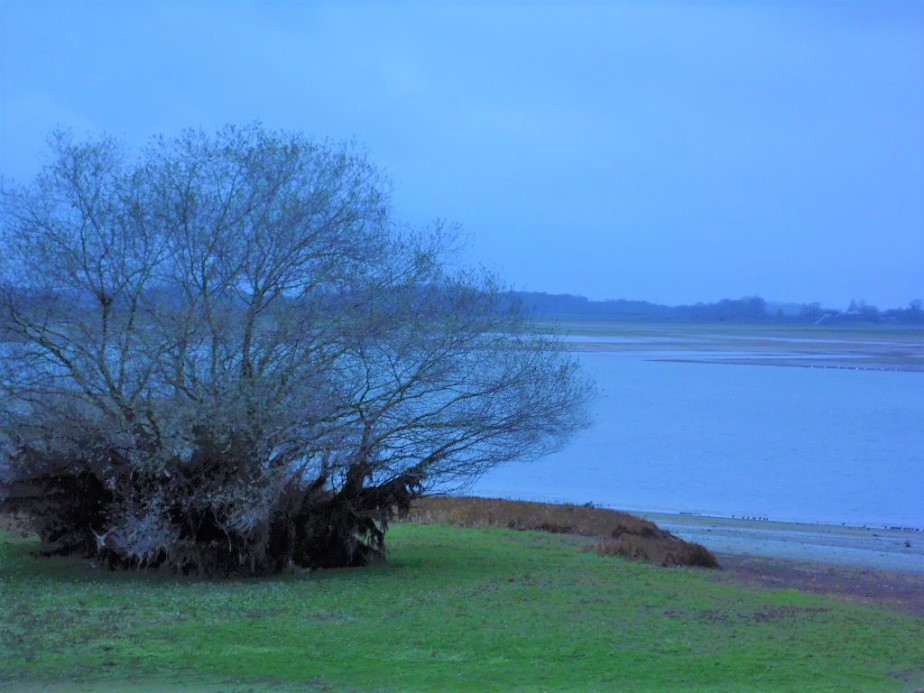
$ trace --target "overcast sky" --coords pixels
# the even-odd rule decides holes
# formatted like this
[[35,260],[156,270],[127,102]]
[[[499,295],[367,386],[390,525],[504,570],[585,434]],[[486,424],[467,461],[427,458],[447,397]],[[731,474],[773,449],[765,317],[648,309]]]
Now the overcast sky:
[[514,288],[678,304],[757,294],[774,301],[816,301],[843,309],[852,298],[890,308],[924,296],[924,2],[861,1],[775,2],[409,2],[393,4],[284,2],[108,2],[0,0],[0,174],[26,180],[39,169],[50,130],[68,126],[79,136],[107,131],[137,146],[153,134],[260,120],[266,127],[301,131],[318,138],[356,138],[393,180],[396,210],[417,225],[438,217],[462,224],[470,240],[465,257],[499,272]]

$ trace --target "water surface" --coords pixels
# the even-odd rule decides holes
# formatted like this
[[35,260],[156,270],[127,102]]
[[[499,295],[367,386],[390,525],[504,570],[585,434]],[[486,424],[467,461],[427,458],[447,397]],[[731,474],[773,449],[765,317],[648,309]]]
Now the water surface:
[[516,463],[496,469],[473,486],[476,495],[595,504],[635,511],[683,512],[792,521],[877,526],[924,527],[924,377],[923,373],[653,361],[643,353],[592,350],[578,356],[605,393],[594,405],[596,424],[573,439],[564,450],[530,464]]

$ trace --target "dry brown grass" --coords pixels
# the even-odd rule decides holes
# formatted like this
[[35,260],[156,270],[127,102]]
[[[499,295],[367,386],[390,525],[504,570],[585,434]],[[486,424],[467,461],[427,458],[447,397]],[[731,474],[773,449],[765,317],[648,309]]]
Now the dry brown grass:
[[689,566],[711,568],[719,567],[717,560],[713,554],[702,545],[685,541],[673,536],[666,538],[656,538],[633,535],[623,535],[615,539],[604,539],[595,544],[594,551],[600,555],[612,555],[624,557],[633,560],[639,560],[663,566]]
[[[624,512],[582,505],[558,504],[471,497],[426,497],[415,500],[407,517],[408,521],[422,524],[441,523],[465,527],[544,531],[598,538],[597,544],[587,549],[606,556],[617,556],[664,566],[692,566],[713,568],[719,565],[714,555],[701,545],[687,542],[658,527],[655,523]],[[0,513],[0,529],[21,536],[28,536],[32,531],[24,514]]]
[[467,527],[499,527],[520,530],[533,530],[593,537],[600,539],[593,549],[601,555],[615,555],[665,566],[719,567],[715,556],[701,545],[687,542],[658,527],[655,523],[623,512],[589,506],[543,503],[472,497],[427,497],[415,500],[408,516],[409,521],[421,523],[444,523]]

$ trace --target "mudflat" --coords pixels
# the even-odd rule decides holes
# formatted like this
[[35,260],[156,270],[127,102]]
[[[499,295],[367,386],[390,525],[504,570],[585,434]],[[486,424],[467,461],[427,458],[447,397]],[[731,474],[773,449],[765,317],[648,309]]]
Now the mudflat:
[[710,517],[692,514],[671,514],[641,513],[640,515],[684,539],[705,545],[714,552],[722,554],[804,561],[844,566],[919,573],[924,574],[924,532],[913,528],[892,527],[888,528],[858,527],[835,525],[790,523],[751,518],[732,518]]
[[570,347],[576,351],[620,352],[654,360],[694,363],[710,363],[840,369],[924,372],[924,330],[910,326],[858,326],[736,325],[669,323],[572,322],[562,324]]
[[643,517],[687,540],[703,544],[716,554],[723,569],[715,579],[778,589],[791,589],[834,595],[853,601],[867,602],[924,617],[924,532],[908,528],[881,528],[789,523],[755,519],[645,513]]

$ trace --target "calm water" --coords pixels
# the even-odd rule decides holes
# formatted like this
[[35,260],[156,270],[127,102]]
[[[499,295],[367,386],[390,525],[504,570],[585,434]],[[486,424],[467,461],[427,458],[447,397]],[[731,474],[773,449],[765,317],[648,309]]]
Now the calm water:
[[573,439],[564,450],[529,464],[514,464],[494,470],[470,490],[477,495],[596,504],[635,511],[690,512],[726,516],[764,517],[781,520],[877,526],[890,525],[924,528],[924,373],[647,361],[638,355],[590,351],[579,356],[605,393],[595,406],[596,424]]

